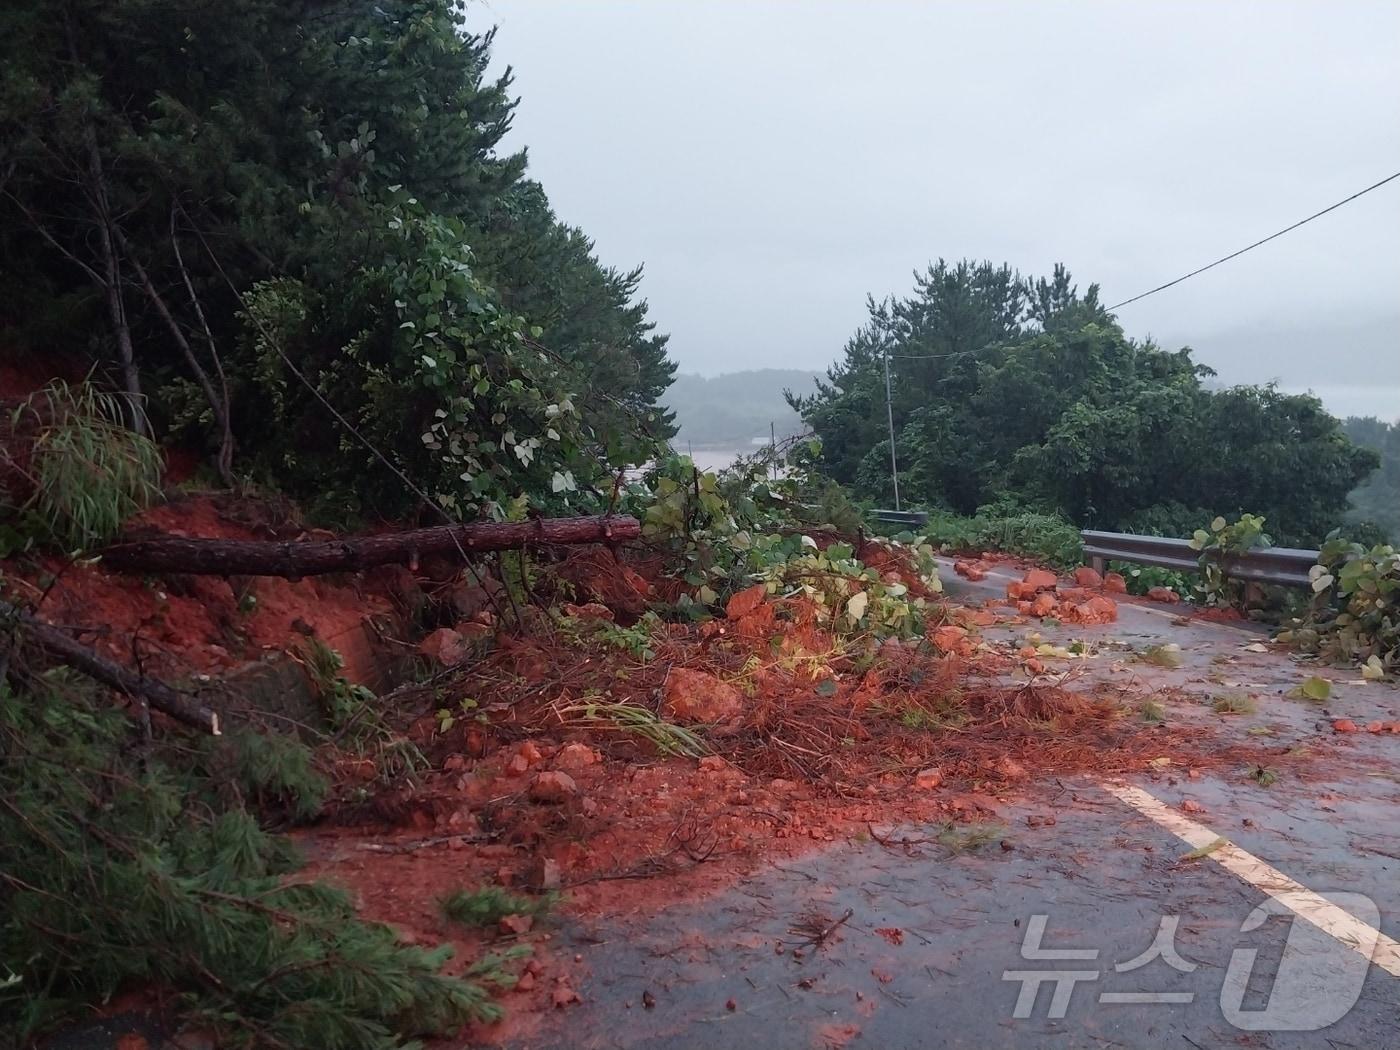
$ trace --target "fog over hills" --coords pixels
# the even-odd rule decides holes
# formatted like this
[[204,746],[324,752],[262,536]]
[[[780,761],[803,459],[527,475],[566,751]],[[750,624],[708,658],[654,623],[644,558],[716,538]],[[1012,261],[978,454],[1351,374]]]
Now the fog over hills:
[[801,432],[803,428],[800,417],[787,404],[782,394],[786,388],[804,394],[813,390],[813,380],[819,373],[806,370],[774,368],[733,372],[709,377],[686,373],[678,374],[663,398],[664,405],[675,412],[680,431],[673,444],[682,451],[688,444],[697,447],[746,447],[756,439],[767,440],[773,425],[779,438]]

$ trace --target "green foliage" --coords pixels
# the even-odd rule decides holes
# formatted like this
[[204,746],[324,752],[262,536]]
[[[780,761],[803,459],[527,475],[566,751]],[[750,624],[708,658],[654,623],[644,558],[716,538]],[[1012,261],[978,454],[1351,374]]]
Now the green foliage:
[[[1385,543],[1400,544],[1400,418],[1391,424],[1372,417],[1350,417],[1343,422],[1342,429],[1354,443],[1376,452],[1380,461],[1376,470],[1350,493],[1352,508],[1347,515],[1346,533],[1354,540],[1372,546]],[[1376,532],[1367,538],[1361,534],[1361,527],[1372,525]]]
[[1257,710],[1257,705],[1249,696],[1242,694],[1224,694],[1213,699],[1212,707],[1216,714],[1225,715],[1252,714]]
[[1083,564],[1083,548],[1079,530],[1061,517],[1029,511],[998,513],[996,507],[980,508],[976,516],[965,517],[945,512],[932,512],[923,530],[930,544],[956,551],[974,551],[993,550],[1022,555],[1059,568],[1072,568]]
[[467,926],[485,928],[494,926],[503,918],[510,915],[532,916],[536,917],[546,915],[558,899],[552,894],[539,897],[529,897],[512,893],[499,887],[484,887],[474,891],[459,889],[444,897],[440,903],[444,915],[451,921]]
[[639,737],[653,745],[660,754],[698,758],[708,753],[709,749],[700,736],[690,729],[664,721],[649,709],[636,704],[596,698],[555,708],[560,717],[595,730],[616,731]]
[[1207,604],[1227,606],[1242,605],[1244,589],[1242,582],[1229,578],[1229,558],[1274,545],[1272,538],[1263,531],[1265,520],[1261,515],[1245,514],[1231,524],[1222,516],[1215,517],[1210,523],[1208,529],[1196,529],[1188,545],[1194,550],[1199,551],[1200,581],[1195,587],[1195,591]]
[[152,504],[160,495],[161,452],[152,442],[129,428],[123,414],[123,402],[113,395],[100,392],[87,382],[73,386],[57,379],[19,404],[8,421],[15,440],[0,449],[0,463],[21,476],[29,495],[14,513],[19,534],[8,537],[8,546],[15,547],[20,533],[71,551],[92,548],[114,537],[127,518]]
[[411,1035],[452,1032],[464,1022],[494,1018],[499,1012],[480,983],[441,974],[450,950],[404,946],[389,927],[359,921],[346,896],[320,883],[287,881],[292,856],[284,841],[262,830],[207,753],[156,741],[154,748],[132,749],[127,718],[67,676],[51,675],[0,693],[0,836],[6,844],[0,864],[0,971],[15,978],[0,986],[0,1041],[16,1046],[59,1021],[134,985],[152,984],[174,993],[181,1014],[228,1046],[318,1046],[372,1050],[401,1046]]
[[[0,172],[0,250],[7,286],[26,311],[0,313],[6,344],[24,353],[60,335],[59,350],[121,358],[113,302],[130,322],[134,379],[145,384],[154,423],[190,443],[213,442],[217,388],[226,384],[242,467],[297,496],[317,495],[343,515],[394,515],[417,509],[417,498],[329,412],[318,394],[438,501],[461,514],[499,515],[501,505],[525,492],[541,506],[573,504],[616,465],[643,463],[673,428],[656,401],[674,371],[639,295],[640,272],[603,268],[586,237],[556,219],[540,186],[523,178],[526,156],[498,151],[515,109],[508,75],[488,79],[492,36],[468,31],[462,6],[447,0],[399,0],[329,7],[309,0],[261,0],[183,8],[178,17],[148,0],[75,0],[58,19],[36,0],[25,0],[0,12]],[[65,312],[62,332],[36,320]]]
[[889,355],[901,493],[908,501],[968,516],[984,505],[1008,498],[1087,527],[1147,532],[1169,524],[1169,536],[1198,520],[1202,493],[1210,500],[1208,514],[1258,510],[1274,522],[1284,543],[1314,544],[1340,519],[1348,491],[1376,465],[1376,454],[1353,445],[1315,397],[1283,394],[1272,386],[1209,390],[1201,384],[1211,371],[1193,362],[1189,348],[1174,352],[1128,338],[1099,302],[1096,286],[1081,295],[1062,266],[1047,280],[1026,280],[1005,266],[940,261],[918,276],[912,296],[870,302],[868,323],[855,334],[814,395],[790,399],[823,443],[825,465],[834,479],[852,486],[859,497],[887,501],[892,496],[885,414],[884,360]]
[[[695,599],[683,594],[681,607],[700,617],[730,594],[759,582],[773,594],[802,595],[816,606],[820,623],[840,636],[873,632],[876,636],[921,634],[926,599],[910,595],[904,583],[888,581],[858,558],[852,543],[840,541],[820,545],[813,535],[845,532],[838,521],[854,532],[862,526],[858,510],[806,465],[820,450],[814,442],[797,442],[781,477],[774,478],[762,458],[742,462],[721,476],[698,471],[687,456],[662,460],[641,490],[633,493],[643,518],[643,536],[672,554],[686,583],[695,588]],[[931,544],[892,544],[928,591],[941,590]],[[829,514],[834,521],[819,520]]]
[[1279,637],[1307,651],[1316,652],[1329,659],[1359,663],[1365,678],[1377,678],[1400,669],[1400,554],[1394,546],[1380,545],[1368,548],[1334,532],[1320,550],[1318,565],[1311,570],[1315,600],[1307,616],[1292,621]]
[[656,655],[653,649],[653,633],[662,623],[653,611],[648,611],[637,623],[630,627],[624,627],[608,621],[597,621],[599,635],[608,645],[629,653],[643,662],[650,660]]
[[350,682],[342,673],[344,662],[340,654],[318,638],[310,638],[301,647],[302,662],[311,678],[327,725],[331,730],[336,731],[359,724],[366,732],[377,724],[376,719],[365,717],[376,698],[374,692],[365,686]]
[[1130,562],[1108,562],[1107,570],[1117,572],[1123,576],[1129,593],[1136,595],[1144,595],[1153,587],[1166,587],[1183,596],[1190,595],[1194,587],[1193,577],[1180,571],[1154,566],[1138,566]]

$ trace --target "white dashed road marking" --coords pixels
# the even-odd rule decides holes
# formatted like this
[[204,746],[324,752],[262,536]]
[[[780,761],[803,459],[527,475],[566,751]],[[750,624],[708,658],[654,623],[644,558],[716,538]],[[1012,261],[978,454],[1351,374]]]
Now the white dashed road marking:
[[1106,782],[1101,785],[1107,792],[1155,822],[1195,849],[1201,849],[1223,842],[1206,855],[1210,860],[1276,900],[1300,917],[1393,975],[1400,978],[1400,943],[1384,934],[1203,825],[1187,818],[1148,792],[1133,786]]

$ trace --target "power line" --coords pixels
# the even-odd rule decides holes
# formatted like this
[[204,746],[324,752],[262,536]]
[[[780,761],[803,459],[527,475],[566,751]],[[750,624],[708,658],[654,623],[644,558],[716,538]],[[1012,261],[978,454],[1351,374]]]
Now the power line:
[[1243,254],[1306,224],[1400,177],[1399,171],[1317,212],[1247,246],[1173,280],[1109,307],[1106,310],[1113,311],[1171,287]]

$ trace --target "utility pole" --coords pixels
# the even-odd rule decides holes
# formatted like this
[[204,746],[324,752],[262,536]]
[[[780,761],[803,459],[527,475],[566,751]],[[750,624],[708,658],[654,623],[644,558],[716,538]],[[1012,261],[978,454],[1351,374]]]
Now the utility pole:
[[897,472],[897,460],[895,444],[895,433],[892,410],[891,378],[889,354],[887,350],[884,355],[884,365],[887,418],[890,446],[890,453],[895,509],[897,511],[901,510],[901,505]]

